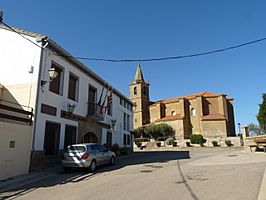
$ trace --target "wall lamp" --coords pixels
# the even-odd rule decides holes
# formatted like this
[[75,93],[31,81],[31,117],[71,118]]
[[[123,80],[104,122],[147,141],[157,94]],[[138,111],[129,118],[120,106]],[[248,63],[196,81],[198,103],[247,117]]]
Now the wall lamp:
[[41,80],[41,87],[43,91],[43,86],[48,82],[50,82],[57,77],[58,73],[55,69],[56,68],[52,68],[48,70],[48,75],[50,80],[49,81],[43,80]]
[[116,120],[113,120],[112,118],[111,123],[111,127],[113,130],[116,124]]

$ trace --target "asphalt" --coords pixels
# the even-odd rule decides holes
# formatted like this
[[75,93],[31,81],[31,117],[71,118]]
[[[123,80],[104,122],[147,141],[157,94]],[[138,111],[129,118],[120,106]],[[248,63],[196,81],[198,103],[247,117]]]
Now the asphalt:
[[[58,176],[58,172],[62,171],[62,166],[55,166],[55,167],[40,171],[31,172],[26,174],[17,176],[0,182],[0,194],[4,192],[15,190],[24,186],[39,182],[44,180],[54,178],[52,177]],[[214,165],[227,163],[236,164],[236,163],[232,163],[232,160],[230,160],[230,156],[237,156],[237,163],[239,164],[250,163],[261,162],[265,162],[266,154],[261,152],[262,153],[249,153],[238,151],[233,153],[227,152],[223,154],[219,154],[215,156],[204,158],[193,162],[189,165],[204,165],[208,162],[208,165],[216,164]],[[258,196],[258,200],[266,200],[266,169],[265,169],[260,188],[260,191]],[[131,153],[129,155],[118,157],[119,160],[130,159]],[[226,153],[229,156],[225,156]],[[1,196],[0,199],[1,200]]]

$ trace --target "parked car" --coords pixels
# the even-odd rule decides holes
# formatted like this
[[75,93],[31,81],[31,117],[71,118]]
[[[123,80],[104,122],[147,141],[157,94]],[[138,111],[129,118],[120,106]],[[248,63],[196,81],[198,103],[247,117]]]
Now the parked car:
[[90,170],[92,172],[94,172],[97,166],[103,165],[107,164],[114,165],[115,163],[116,156],[114,152],[110,151],[103,146],[95,143],[87,143],[85,144],[76,144],[68,146],[65,153],[64,154],[64,158],[62,161],[62,163],[64,170],[68,171],[72,168],[86,168]]

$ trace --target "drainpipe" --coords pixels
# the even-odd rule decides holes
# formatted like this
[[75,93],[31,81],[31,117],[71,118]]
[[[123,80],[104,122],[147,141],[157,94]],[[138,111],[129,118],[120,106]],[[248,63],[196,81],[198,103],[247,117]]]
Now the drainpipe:
[[37,85],[37,93],[35,103],[34,123],[33,132],[32,143],[32,147],[31,162],[35,156],[35,140],[37,125],[37,121],[39,110],[39,99],[41,87],[41,77],[43,64],[44,50],[45,52],[44,47],[48,42],[47,43],[47,38],[40,38],[42,39],[36,38],[37,43],[38,42],[41,42],[41,52],[39,65],[39,69]]

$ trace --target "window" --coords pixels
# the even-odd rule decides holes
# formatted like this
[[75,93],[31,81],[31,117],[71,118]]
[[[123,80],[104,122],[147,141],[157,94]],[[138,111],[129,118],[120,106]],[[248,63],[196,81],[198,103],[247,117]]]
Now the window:
[[125,147],[127,143],[126,139],[127,141],[127,135],[125,134],[123,134],[123,143]]
[[137,87],[134,87],[134,95],[137,95]]
[[91,86],[89,86],[88,99],[88,115],[91,115],[95,114],[95,110],[96,96],[96,92],[97,92],[96,88],[95,88]]
[[131,141],[130,135],[127,135],[127,145],[130,145]]
[[126,113],[124,113],[123,120],[123,130],[126,130]]
[[129,126],[129,115],[127,115],[127,129],[125,130],[129,131],[130,127]]
[[69,76],[68,94],[68,98],[73,100],[76,101],[77,101],[77,97],[78,95],[77,96],[78,91],[77,93],[78,89],[78,78],[71,74]]
[[50,91],[55,93],[58,94],[62,95],[63,91],[62,93],[63,85],[63,69],[56,65],[57,64],[52,63],[52,67],[50,68],[54,68],[57,73],[58,73],[57,77],[53,79],[50,83],[49,89]]
[[144,86],[143,91],[144,96],[146,96],[146,86],[145,88]]
[[107,113],[108,115],[112,116],[112,103],[110,103],[107,109]]
[[172,116],[175,116],[176,114],[175,110],[174,112],[173,110],[171,113]]
[[123,105],[123,100],[124,99],[120,98],[120,105],[124,106]]
[[195,116],[196,114],[196,112],[194,108],[192,108],[191,111],[191,116]]

